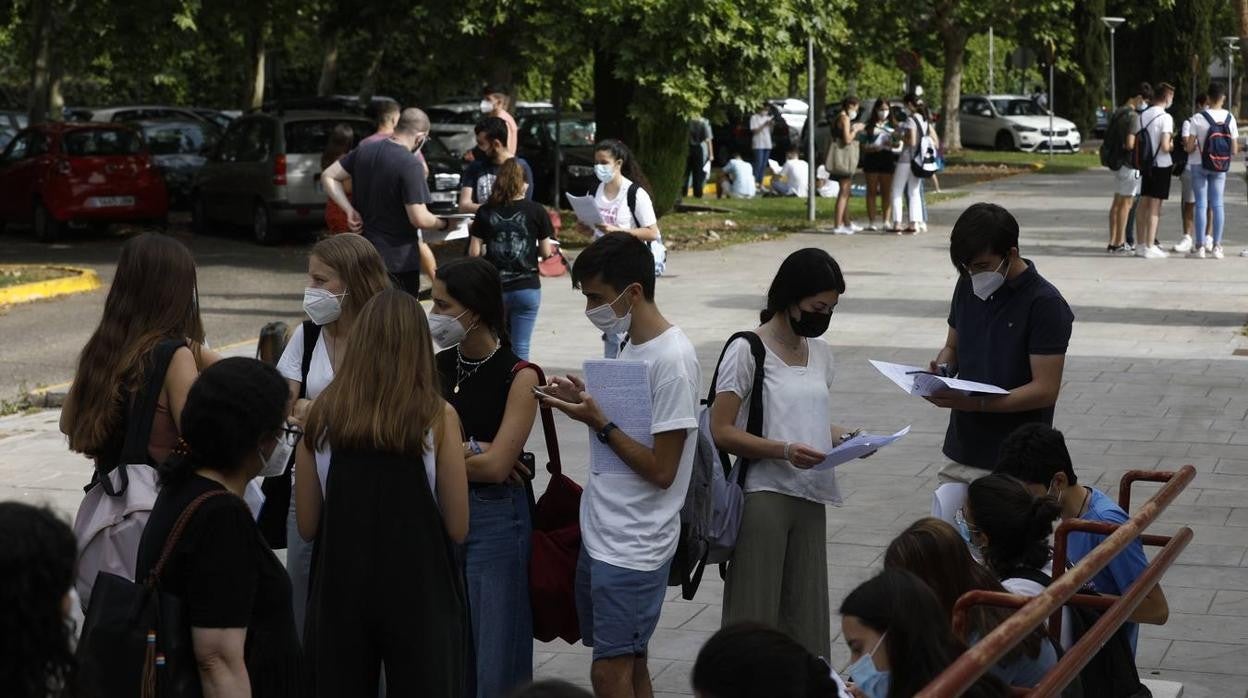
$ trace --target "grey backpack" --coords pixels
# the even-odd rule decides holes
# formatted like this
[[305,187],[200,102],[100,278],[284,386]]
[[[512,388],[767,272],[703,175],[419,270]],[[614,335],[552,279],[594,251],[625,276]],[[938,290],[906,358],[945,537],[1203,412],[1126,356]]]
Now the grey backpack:
[[738,339],[745,339],[749,344],[755,363],[746,431],[761,437],[763,422],[763,390],[765,349],[758,335],[750,331],[735,333],[724,346],[711,381],[711,386],[699,419],[697,442],[689,487],[681,514],[681,530],[677,550],[671,566],[668,585],[682,587],[682,599],[693,600],[707,564],[719,564],[721,578],[735,548],[743,511],[743,487],[750,462],[742,457],[732,466],[727,454],[718,450],[712,436],[710,426],[710,408],[714,400],[719,370],[728,346]]

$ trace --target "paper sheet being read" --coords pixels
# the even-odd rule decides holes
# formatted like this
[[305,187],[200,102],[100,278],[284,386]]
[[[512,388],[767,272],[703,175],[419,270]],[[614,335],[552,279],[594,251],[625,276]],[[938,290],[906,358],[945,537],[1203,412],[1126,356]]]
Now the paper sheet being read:
[[898,432],[887,436],[867,434],[860,434],[848,440],[827,453],[825,460],[812,468],[817,471],[828,470],[852,460],[860,458],[891,444],[909,433],[912,427],[907,426]]
[[966,394],[974,393],[995,394],[1008,394],[1009,391],[993,385],[971,381],[933,375],[925,369],[913,366],[870,360],[871,364],[884,375],[908,393],[923,397],[927,397],[943,390],[952,390]]
[[595,203],[593,195],[577,196],[567,192],[566,197],[574,212],[579,222],[591,228],[603,223],[599,210]]
[[[606,417],[631,438],[646,447],[653,447],[652,422],[652,400],[648,368],[646,362],[602,359],[585,361],[583,368],[587,392],[593,397]],[[591,471],[596,474],[623,474],[634,472],[608,445],[601,443],[591,429],[590,438],[590,459]]]

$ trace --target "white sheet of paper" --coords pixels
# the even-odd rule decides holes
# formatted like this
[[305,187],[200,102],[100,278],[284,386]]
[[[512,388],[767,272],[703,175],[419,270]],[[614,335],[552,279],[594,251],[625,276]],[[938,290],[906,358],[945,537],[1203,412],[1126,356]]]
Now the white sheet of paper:
[[926,397],[943,390],[949,389],[963,393],[1008,394],[1009,391],[993,385],[971,381],[932,375],[921,367],[870,360],[871,365],[909,394]]
[[567,192],[566,196],[579,222],[591,228],[603,223],[600,213],[594,201],[594,195],[577,196]]
[[836,670],[830,668],[831,677],[836,685],[838,692],[837,698],[853,698],[852,694],[843,679]]
[[828,452],[825,460],[812,468],[817,471],[828,470],[845,463],[862,457],[889,445],[908,434],[911,429],[910,425],[891,435],[859,434]]
[[[620,430],[645,447],[653,447],[652,422],[652,401],[648,368],[646,362],[600,359],[586,361],[583,366],[586,388],[609,420],[615,423]],[[591,429],[590,438],[590,470],[596,474],[630,474],[634,472],[609,446],[600,442]]]

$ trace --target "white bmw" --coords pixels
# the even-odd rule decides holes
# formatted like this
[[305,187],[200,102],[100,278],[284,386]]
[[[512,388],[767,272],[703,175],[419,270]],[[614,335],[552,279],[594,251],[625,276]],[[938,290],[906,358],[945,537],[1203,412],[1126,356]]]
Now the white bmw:
[[1029,97],[1016,95],[967,95],[962,97],[959,112],[960,132],[962,144],[996,148],[1002,150],[1047,151],[1051,140],[1054,151],[1077,152],[1081,143],[1081,136],[1075,124],[1067,119],[1052,116]]

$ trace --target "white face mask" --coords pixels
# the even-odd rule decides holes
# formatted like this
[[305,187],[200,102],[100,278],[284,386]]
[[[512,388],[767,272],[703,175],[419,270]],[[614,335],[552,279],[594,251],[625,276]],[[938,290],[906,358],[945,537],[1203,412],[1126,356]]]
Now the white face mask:
[[627,289],[618,295],[616,299],[608,303],[586,311],[586,316],[595,327],[606,334],[626,334],[631,326],[631,304],[628,312],[621,317],[616,315],[612,306],[622,298]]
[[1006,281],[1004,274],[1000,273],[1001,268],[1006,265],[1009,258],[1007,256],[995,270],[971,274],[971,279],[974,295],[984,301],[988,300]]
[[285,471],[295,444],[295,438],[289,434],[284,432],[277,440],[271,453],[266,457],[258,447],[257,451],[263,466],[257,476],[262,477],[274,477],[282,475]]
[[341,307],[340,298],[345,297],[348,293],[335,294],[325,289],[309,287],[305,289],[304,295],[303,308],[308,317],[318,326],[323,326],[337,320],[341,313]]
[[451,316],[431,313],[428,317],[431,335],[435,343],[442,348],[446,348],[457,345],[462,342],[468,331],[458,320],[469,311],[466,310],[458,316]]
[[847,111],[847,116],[851,122],[856,120],[859,112],[855,109],[856,110],[851,110]]
[[613,165],[607,164],[596,164],[594,167],[595,175],[602,183],[606,183],[612,181],[615,175],[615,170]]
[[480,111],[483,113],[490,113],[494,111],[494,104],[491,100],[487,99],[483,99],[480,103]]

